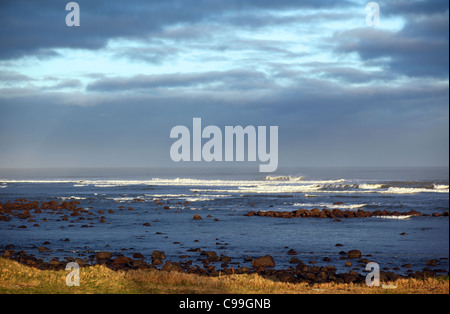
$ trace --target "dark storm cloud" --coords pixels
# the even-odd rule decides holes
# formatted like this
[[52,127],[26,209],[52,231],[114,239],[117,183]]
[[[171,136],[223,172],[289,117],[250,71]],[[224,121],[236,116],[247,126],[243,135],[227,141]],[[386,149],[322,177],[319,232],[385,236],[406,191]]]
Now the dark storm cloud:
[[[448,86],[444,84],[421,83],[399,87],[383,84],[356,88],[319,80],[299,78],[294,87],[280,89],[271,89],[263,96],[246,99],[239,97],[239,104],[234,104],[223,97],[218,99],[207,93],[186,95],[168,90],[160,95],[132,93],[127,95],[106,93],[88,97],[71,93],[39,93],[37,89],[17,91],[17,97],[9,98],[0,97],[0,145],[9,149],[1,152],[0,156],[6,164],[15,164],[10,155],[11,150],[21,152],[20,156],[33,156],[32,163],[53,161],[63,166],[78,165],[139,165],[144,166],[153,162],[159,166],[171,164],[167,156],[171,143],[169,136],[170,129],[176,125],[191,125],[193,117],[201,117],[204,125],[278,125],[280,129],[280,157],[304,164],[320,165],[331,161],[335,165],[350,163],[354,165],[382,165],[379,160],[389,159],[389,164],[445,164],[448,158],[444,151],[448,146],[448,104]],[[90,100],[93,106],[66,106],[61,104],[76,103],[83,104]],[[424,150],[421,143],[433,143],[431,149]],[[225,90],[231,96],[237,94],[232,90]],[[411,162],[404,160],[405,156],[410,156]],[[33,148],[35,155],[27,153]]]
[[368,28],[361,28],[335,33],[333,40],[336,45],[335,51],[348,53],[355,52],[365,61],[371,61],[383,59],[387,59],[379,64],[384,64],[385,70],[390,70],[395,73],[416,77],[431,77],[448,78],[449,60],[449,43],[448,38],[449,34],[448,29],[449,21],[448,14],[433,16],[428,16],[417,19],[408,20],[402,30],[396,32],[384,30]]
[[[448,78],[448,4],[441,1],[392,1],[380,3],[382,17],[400,17],[406,22],[398,32],[381,28],[356,28],[364,23],[365,3],[307,0],[184,0],[130,0],[126,1],[78,0],[81,8],[81,27],[66,27],[65,22],[67,0],[23,1],[0,0],[0,95],[0,141],[2,166],[76,165],[147,166],[172,165],[168,155],[170,143],[169,132],[174,125],[189,125],[194,117],[202,117],[205,124],[223,125],[278,125],[280,129],[280,158],[295,164],[314,165],[448,165],[448,85],[440,81]],[[126,59],[123,66],[111,71],[104,65],[82,68],[74,63],[68,71],[46,62],[45,58],[65,57],[58,48],[100,50],[98,55],[110,62]],[[16,72],[35,60],[13,60],[31,55],[40,59],[27,73]],[[151,63],[149,67],[145,64],[125,67],[135,61]],[[353,15],[359,8],[362,13],[360,23]],[[83,59],[83,54],[72,51],[68,55]],[[345,29],[330,29],[330,25],[343,25]],[[205,62],[209,58],[226,62]],[[312,42],[294,42],[304,38]],[[180,73],[176,73],[176,65],[180,63]],[[262,38],[267,30],[270,38]],[[149,74],[155,67],[158,74]],[[292,30],[290,23],[299,27]],[[244,27],[244,34],[237,34]]]
[[347,1],[315,0],[300,1],[294,0],[268,1],[270,0],[193,0],[185,1],[163,0],[143,0],[113,1],[102,0],[96,1],[79,0],[82,27],[66,27],[65,22],[66,13],[65,6],[68,1],[64,0],[43,0],[39,1],[21,0],[2,0],[0,4],[0,41],[1,45],[0,54],[0,59],[12,59],[30,55],[36,55],[40,57],[55,56],[55,49],[62,48],[98,49],[104,47],[111,38],[145,39],[152,35],[159,34],[166,26],[178,24],[193,24],[232,12],[241,12],[247,10],[268,10],[272,9],[281,10],[297,8],[328,8],[346,6],[351,5]]
[[390,0],[382,3],[383,15],[391,16],[392,15],[426,15],[438,13],[444,13],[448,10],[449,6],[448,0]]

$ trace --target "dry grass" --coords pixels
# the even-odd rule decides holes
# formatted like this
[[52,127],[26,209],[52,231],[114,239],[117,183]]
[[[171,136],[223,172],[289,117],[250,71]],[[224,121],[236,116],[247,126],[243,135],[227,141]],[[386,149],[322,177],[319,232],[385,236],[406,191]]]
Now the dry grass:
[[236,275],[213,277],[202,277],[190,274],[178,273],[171,273],[153,270],[119,271],[113,271],[103,266],[96,266],[80,269],[80,287],[67,287],[65,279],[69,271],[42,271],[22,265],[14,261],[0,258],[0,293],[33,293],[46,294],[50,293],[67,294],[77,293],[82,294],[94,293],[99,294],[125,294],[129,293],[138,294],[272,294],[381,294],[385,293],[408,294],[449,294],[449,284],[448,277],[443,278],[422,280],[408,279],[401,279],[394,283],[385,283],[397,286],[397,289],[384,289],[380,287],[371,288],[365,285],[327,283],[310,286],[306,284],[294,284],[275,282],[261,277],[256,274],[246,275]]

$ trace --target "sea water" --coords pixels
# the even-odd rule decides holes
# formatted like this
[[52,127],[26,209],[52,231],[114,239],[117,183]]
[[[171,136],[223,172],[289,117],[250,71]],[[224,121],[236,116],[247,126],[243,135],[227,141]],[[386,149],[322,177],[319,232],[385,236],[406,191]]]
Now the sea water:
[[[429,259],[438,259],[437,268],[448,270],[449,244],[449,217],[431,217],[432,213],[441,213],[449,210],[449,187],[448,168],[281,168],[275,175],[267,176],[248,169],[169,169],[119,168],[113,169],[5,169],[0,171],[0,203],[22,199],[41,201],[79,200],[81,207],[94,213],[104,210],[107,223],[94,222],[91,228],[82,228],[90,221],[77,221],[70,223],[49,215],[47,223],[38,221],[39,227],[14,217],[9,222],[0,222],[0,250],[12,243],[16,250],[24,250],[46,260],[57,257],[63,260],[68,257],[88,257],[102,250],[129,256],[136,251],[142,254],[150,261],[153,250],[164,251],[169,261],[197,260],[200,253],[188,251],[195,248],[231,257],[234,268],[251,265],[243,260],[247,257],[273,256],[277,268],[284,269],[290,266],[288,252],[291,248],[299,254],[295,256],[305,262],[320,266],[336,266],[340,272],[352,269],[345,266],[339,252],[356,249],[361,251],[364,257],[379,264],[381,269],[398,267],[400,274],[423,269]],[[431,216],[407,217],[381,217],[342,219],[337,223],[333,219],[249,217],[243,215],[251,211],[291,211],[299,209],[319,208],[372,211],[383,210],[404,212],[414,210]],[[37,252],[43,242],[49,242],[50,253]],[[193,215],[200,215],[203,220],[193,220]],[[155,200],[164,203],[169,209],[157,204]],[[403,264],[411,264],[412,268],[403,268]],[[323,262],[323,257],[328,257],[331,261]],[[25,223],[26,229],[16,228]],[[115,213],[109,214],[107,209],[112,209]],[[365,269],[360,265],[357,271]]]

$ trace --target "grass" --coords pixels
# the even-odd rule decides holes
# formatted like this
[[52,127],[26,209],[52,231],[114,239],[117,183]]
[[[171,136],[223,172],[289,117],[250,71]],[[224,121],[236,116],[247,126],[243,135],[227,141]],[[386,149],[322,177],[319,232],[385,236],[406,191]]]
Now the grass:
[[93,266],[80,269],[80,287],[70,287],[66,285],[66,277],[70,271],[44,271],[29,267],[8,259],[0,258],[0,294],[7,294],[386,294],[449,294],[449,283],[448,276],[423,280],[409,279],[402,279],[395,282],[385,283],[398,287],[394,289],[384,289],[380,287],[369,287],[365,285],[325,283],[312,286],[305,284],[293,284],[277,282],[262,278],[256,274],[246,275],[234,275],[214,277],[201,277],[197,275],[149,270],[113,271],[103,266]]

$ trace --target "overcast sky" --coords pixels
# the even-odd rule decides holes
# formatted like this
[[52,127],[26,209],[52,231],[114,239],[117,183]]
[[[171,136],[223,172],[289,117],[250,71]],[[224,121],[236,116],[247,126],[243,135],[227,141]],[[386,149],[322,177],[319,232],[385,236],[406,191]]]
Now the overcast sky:
[[403,0],[379,1],[381,13],[379,26],[366,26],[366,1],[296,0],[78,0],[81,16],[79,28],[65,25],[67,0],[0,0],[0,167],[59,167],[104,166],[165,167],[173,165],[169,152],[174,140],[170,139],[170,130],[177,125],[192,127],[192,118],[201,117],[203,125],[279,126],[279,166],[449,166],[449,1],[419,1]]

